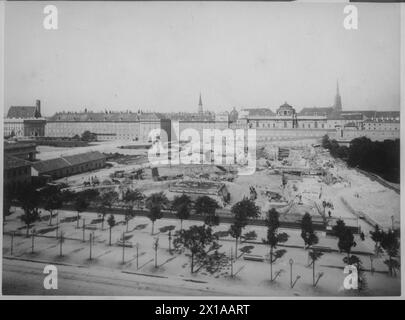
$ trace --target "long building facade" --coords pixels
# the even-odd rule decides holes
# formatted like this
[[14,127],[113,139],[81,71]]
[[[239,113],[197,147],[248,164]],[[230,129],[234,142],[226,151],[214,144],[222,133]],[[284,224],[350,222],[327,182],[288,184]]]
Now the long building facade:
[[68,137],[81,136],[82,132],[89,131],[95,133],[98,141],[105,141],[124,140],[146,142],[151,141],[150,133],[155,129],[161,129],[168,130],[170,137],[170,119],[167,119],[156,113],[132,113],[128,112],[98,113],[89,112],[85,111],[80,113],[57,113],[53,116],[47,119],[45,135],[51,137]]
[[163,130],[166,134],[160,139],[170,141],[179,139],[181,132],[187,129],[196,129],[202,138],[204,129],[256,129],[257,140],[262,142],[283,139],[318,137],[327,134],[334,138],[341,139],[352,136],[367,136],[372,139],[399,138],[399,111],[359,111],[343,110],[338,83],[334,103],[332,107],[304,108],[297,112],[295,108],[286,102],[273,111],[269,108],[246,108],[237,112],[235,108],[230,112],[221,112],[213,113],[203,109],[201,94],[199,98],[197,113],[148,113],[140,111],[136,112],[93,112],[85,110],[81,112],[59,112],[45,120],[41,117],[39,99],[35,107],[11,107],[5,122],[5,136],[43,136],[61,138],[80,136],[86,131],[94,133],[99,141],[113,141],[117,140],[136,141],[147,143],[153,139],[151,133],[155,130]]

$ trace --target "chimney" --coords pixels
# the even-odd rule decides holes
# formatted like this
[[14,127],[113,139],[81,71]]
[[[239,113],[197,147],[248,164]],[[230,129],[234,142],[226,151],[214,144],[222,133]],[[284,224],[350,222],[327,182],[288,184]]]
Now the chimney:
[[36,100],[36,106],[35,115],[38,119],[39,118],[41,117],[41,107],[40,100]]

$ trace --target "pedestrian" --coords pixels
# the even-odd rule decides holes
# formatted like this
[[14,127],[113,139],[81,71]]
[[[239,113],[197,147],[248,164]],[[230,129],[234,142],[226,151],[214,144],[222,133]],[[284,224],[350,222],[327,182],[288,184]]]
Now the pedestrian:
[[365,240],[365,236],[364,232],[361,232],[360,234],[360,238],[363,242]]
[[328,214],[329,218],[331,218],[331,211],[329,209]]

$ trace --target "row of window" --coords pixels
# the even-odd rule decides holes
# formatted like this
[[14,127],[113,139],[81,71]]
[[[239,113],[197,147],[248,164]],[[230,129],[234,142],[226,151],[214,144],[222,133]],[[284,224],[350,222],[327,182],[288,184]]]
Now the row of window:
[[[280,128],[280,125],[276,126],[276,123],[259,123],[261,122],[256,121],[256,127],[259,128],[259,127],[266,128]],[[298,128],[307,128],[309,129],[313,128],[315,129],[319,128],[318,123],[316,122],[315,121],[313,127],[312,128],[311,123],[305,124],[307,123],[300,123],[298,124]],[[285,121],[281,124],[283,124],[282,128],[292,128],[292,122],[289,126],[287,121]],[[323,122],[320,126],[320,128],[324,129],[325,128],[325,124]]]

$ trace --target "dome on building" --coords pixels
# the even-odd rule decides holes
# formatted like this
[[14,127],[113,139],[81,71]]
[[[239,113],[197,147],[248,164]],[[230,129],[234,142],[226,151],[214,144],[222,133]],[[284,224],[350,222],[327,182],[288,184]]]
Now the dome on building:
[[236,122],[238,118],[239,115],[235,108],[235,106],[229,114],[229,121],[232,122]]
[[295,114],[295,109],[290,105],[286,102],[284,104],[280,106],[277,110],[277,115],[282,116],[291,116],[291,115]]

